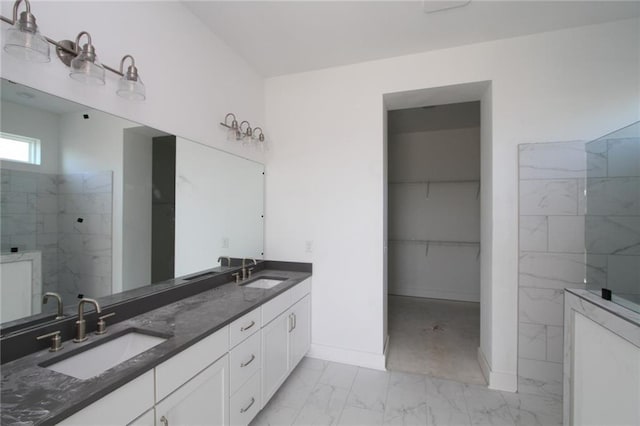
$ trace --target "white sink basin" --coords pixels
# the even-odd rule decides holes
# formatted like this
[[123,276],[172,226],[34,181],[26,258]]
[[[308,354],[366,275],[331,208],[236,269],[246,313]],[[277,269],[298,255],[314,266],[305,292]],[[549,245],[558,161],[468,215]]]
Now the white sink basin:
[[279,284],[283,282],[283,280],[270,279],[262,278],[245,285],[246,287],[264,289],[270,289]]
[[46,368],[80,379],[87,379],[96,376],[109,369],[155,346],[167,340],[165,338],[153,336],[134,331],[128,333],[58,362],[47,366]]

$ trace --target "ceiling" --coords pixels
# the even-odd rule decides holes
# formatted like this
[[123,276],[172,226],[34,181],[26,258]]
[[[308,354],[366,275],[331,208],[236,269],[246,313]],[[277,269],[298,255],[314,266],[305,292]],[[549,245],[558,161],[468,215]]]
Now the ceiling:
[[[487,41],[604,22],[640,16],[640,1],[530,1],[520,0],[500,1],[472,0],[468,6],[427,14],[423,1],[184,1],[184,5],[259,72],[266,77],[306,71]],[[445,8],[453,3],[441,2]],[[433,8],[433,2],[429,1],[428,7]]]
[[6,101],[58,114],[86,111],[88,107],[30,88],[3,78],[0,81],[0,92],[2,101]]

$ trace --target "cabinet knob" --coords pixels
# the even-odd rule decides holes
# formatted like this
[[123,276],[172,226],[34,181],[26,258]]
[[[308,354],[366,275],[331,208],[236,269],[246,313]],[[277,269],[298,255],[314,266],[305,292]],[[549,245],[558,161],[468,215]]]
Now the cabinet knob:
[[169,424],[168,419],[164,416],[163,415],[160,419],[160,423],[161,422],[163,426],[169,426]]

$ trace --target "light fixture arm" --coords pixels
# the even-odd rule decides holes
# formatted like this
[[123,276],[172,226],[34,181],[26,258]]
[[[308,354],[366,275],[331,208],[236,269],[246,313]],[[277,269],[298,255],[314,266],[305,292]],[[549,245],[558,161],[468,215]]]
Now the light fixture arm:
[[[119,73],[128,80],[133,81],[138,81],[138,71],[135,65],[135,60],[132,55],[126,54],[121,60],[120,64]],[[130,59],[131,64],[128,66],[127,71],[125,76],[124,68],[124,64],[127,59]]]
[[91,50],[93,48],[91,36],[88,32],[84,31],[81,31],[77,36],[75,40],[75,50],[77,55],[80,51],[80,40],[83,35],[86,35],[87,39],[87,44]]
[[[13,6],[13,20],[12,24],[16,24],[15,23],[18,19],[18,12],[19,6],[20,4],[23,0],[16,0]],[[29,1],[28,0],[24,0],[25,5],[25,10],[27,14],[31,14],[31,10]]]

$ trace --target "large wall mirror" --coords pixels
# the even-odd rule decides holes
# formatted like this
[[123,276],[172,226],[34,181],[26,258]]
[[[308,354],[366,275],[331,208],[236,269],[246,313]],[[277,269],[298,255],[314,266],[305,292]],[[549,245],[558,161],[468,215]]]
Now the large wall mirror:
[[1,298],[0,322],[5,326],[34,316],[45,317],[55,310],[55,303],[42,304],[43,293],[55,292],[61,295],[67,306],[75,305],[78,296],[98,298],[142,287],[150,287],[173,278],[216,267],[220,256],[262,258],[263,249],[264,165],[173,135],[25,87],[3,79],[1,83],[0,146],[1,200],[0,204]]

